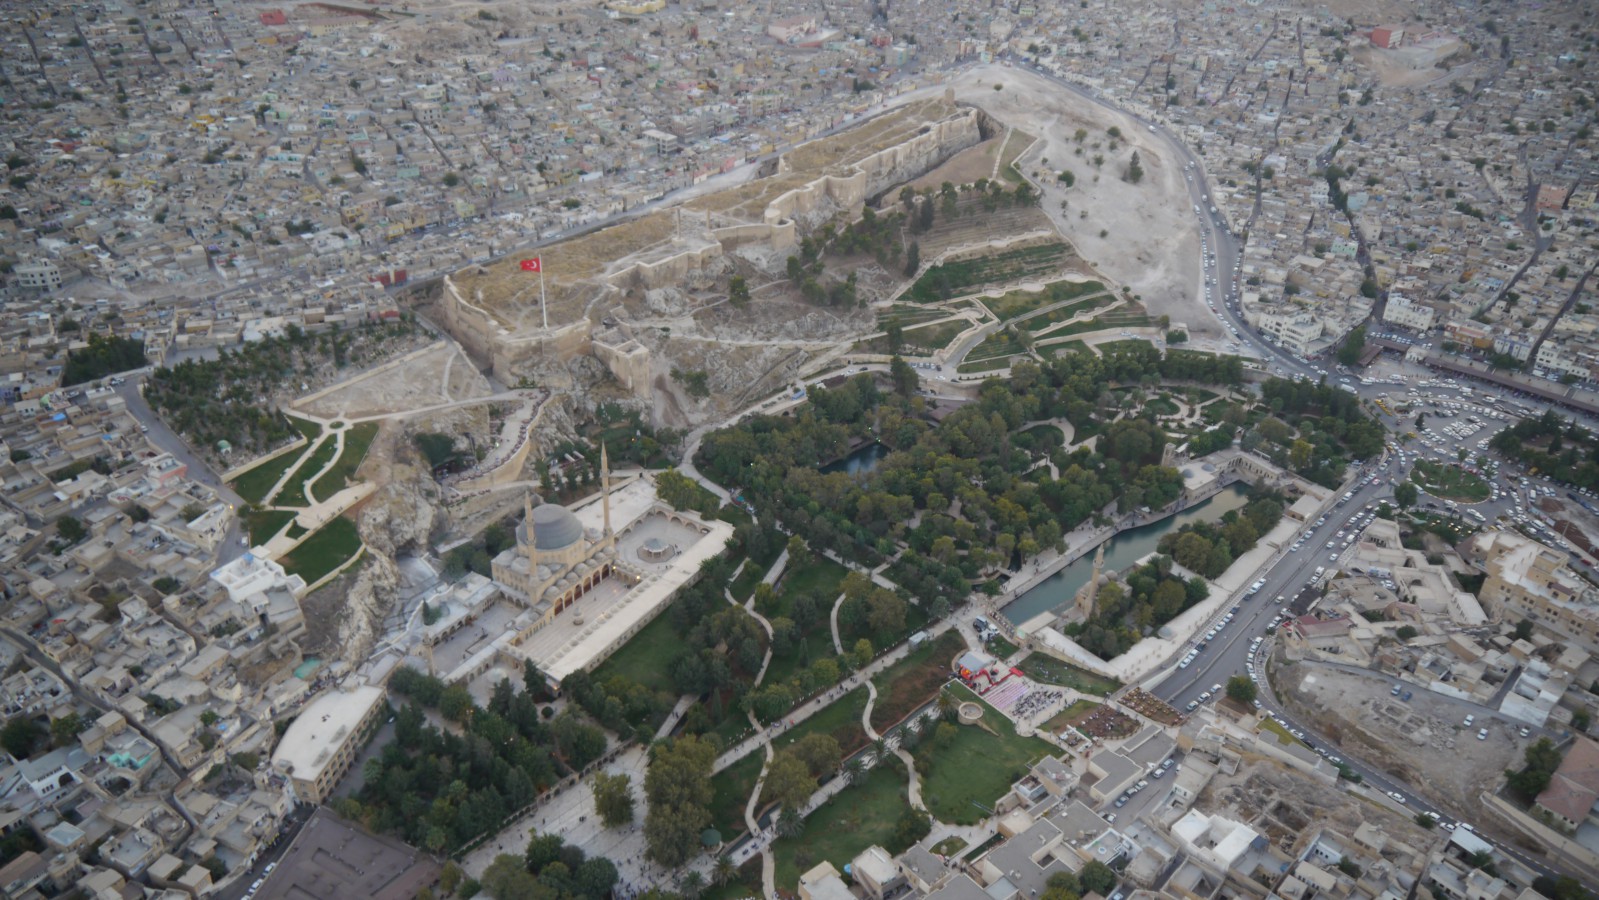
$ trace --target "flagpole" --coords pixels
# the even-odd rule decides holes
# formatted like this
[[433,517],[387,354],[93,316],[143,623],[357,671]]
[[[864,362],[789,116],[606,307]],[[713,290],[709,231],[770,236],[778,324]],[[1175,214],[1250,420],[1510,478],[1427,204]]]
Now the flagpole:
[[540,258],[538,268],[539,268],[541,295],[541,310],[543,318],[543,329],[547,331],[548,327],[547,301],[546,296],[542,261]]

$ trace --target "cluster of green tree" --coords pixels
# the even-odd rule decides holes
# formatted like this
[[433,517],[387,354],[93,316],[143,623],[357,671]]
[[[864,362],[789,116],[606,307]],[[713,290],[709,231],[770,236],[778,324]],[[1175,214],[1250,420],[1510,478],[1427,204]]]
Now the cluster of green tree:
[[74,712],[61,717],[49,720],[48,727],[40,721],[21,715],[8,719],[0,730],[0,747],[17,760],[25,760],[46,749],[66,747],[76,742],[78,735],[89,727],[79,714]]
[[898,262],[903,252],[901,239],[899,235],[904,218],[900,212],[891,210],[881,215],[868,207],[863,209],[860,220],[846,226],[830,243],[829,249],[844,255],[868,252],[881,265],[887,269]]
[[1336,358],[1341,364],[1348,366],[1355,365],[1364,351],[1366,339],[1366,330],[1364,326],[1356,326],[1345,338],[1336,352]]
[[702,831],[711,824],[710,804],[715,794],[709,777],[719,749],[714,742],[691,736],[662,741],[652,746],[652,757],[645,778],[645,792],[648,802],[644,830],[647,854],[650,859],[669,868],[680,866],[700,852]]
[[1039,900],[1078,900],[1083,896],[1090,894],[1109,897],[1120,879],[1115,870],[1097,860],[1088,863],[1076,873],[1065,871],[1052,874],[1046,882],[1046,889]]
[[339,367],[368,358],[372,347],[413,333],[417,327],[407,319],[383,323],[369,323],[350,330],[336,330],[313,335],[291,325],[282,337],[271,337],[220,351],[216,360],[186,360],[173,367],[156,369],[146,383],[145,398],[172,427],[193,443],[211,448],[224,439],[242,454],[261,452],[290,438],[295,433],[283,416],[260,405],[261,398],[313,376],[319,366],[329,361]]
[[[334,805],[339,814],[362,822],[369,828],[400,834],[407,841],[438,854],[500,827],[507,816],[529,804],[567,769],[579,770],[602,755],[606,747],[605,732],[569,711],[546,722],[535,698],[543,688],[542,678],[530,665],[524,672],[524,691],[518,692],[504,679],[495,687],[487,707],[478,707],[463,685],[445,685],[441,680],[403,667],[391,679],[391,691],[410,700],[395,716],[396,739],[365,765],[363,786],[357,797],[339,799]],[[444,718],[459,725],[460,733],[429,725],[422,708],[436,709]]]
[[1246,433],[1240,444],[1247,450],[1260,450],[1276,464],[1289,468],[1317,484],[1331,487],[1341,483],[1347,459],[1368,459],[1380,454],[1384,443],[1384,429],[1365,412],[1357,395],[1328,386],[1308,381],[1271,378],[1262,385],[1262,398],[1271,410],[1283,418],[1268,417]]
[[1599,489],[1599,440],[1584,428],[1551,411],[1546,411],[1542,416],[1523,420],[1500,431],[1490,441],[1491,448],[1521,462],[1529,471],[1534,470],[1547,477],[1583,488]]
[[619,879],[618,870],[611,860],[602,856],[589,857],[580,847],[568,844],[559,835],[533,833],[523,855],[502,854],[496,857],[484,871],[478,885],[482,892],[495,900],[607,900]]
[[89,337],[86,347],[68,352],[61,379],[62,386],[70,386],[101,378],[111,374],[141,368],[148,364],[142,341],[125,337],[94,334]]
[[1188,454],[1196,459],[1232,446],[1239,430],[1233,425],[1224,422],[1192,437],[1188,443]]
[[1550,739],[1545,737],[1538,740],[1524,751],[1525,767],[1518,771],[1507,771],[1507,787],[1524,802],[1531,802],[1548,787],[1554,773],[1560,766],[1563,756]]
[[515,526],[507,519],[491,524],[470,540],[451,549],[444,557],[444,576],[450,580],[459,580],[468,570],[489,578],[493,558],[515,544]]
[[657,468],[666,463],[665,453],[680,442],[681,434],[673,429],[656,429],[644,418],[639,409],[627,407],[620,404],[602,402],[597,405],[595,412],[595,429],[589,433],[588,449],[576,446],[570,448],[584,453],[585,457],[598,456],[592,448],[603,445],[607,448],[612,467],[631,463]]
[[646,745],[653,737],[652,723],[673,706],[676,697],[661,691],[654,691],[627,678],[613,676],[602,683],[595,680],[589,672],[577,671],[562,680],[562,693],[605,727],[620,735],[630,735]]
[[776,753],[768,767],[762,789],[761,799],[762,805],[775,804],[782,810],[780,817],[785,819],[798,816],[798,812],[816,791],[820,781],[839,770],[842,754],[838,742],[828,734],[812,734]]
[[1196,577],[1186,580],[1172,573],[1172,559],[1161,554],[1128,575],[1125,582],[1109,581],[1096,592],[1094,615],[1084,623],[1072,623],[1067,630],[1081,646],[1104,659],[1111,659],[1123,653],[1143,637],[1208,596],[1208,588],[1203,579]]
[[[1024,422],[1063,416],[1082,432],[1121,412],[1111,384],[1157,382],[1168,365],[1151,345],[1135,343],[1108,349],[1103,357],[1075,353],[1040,364],[1019,363],[1009,382],[985,383],[977,400],[929,427],[920,397],[881,393],[871,376],[858,376],[837,387],[812,389],[809,404],[795,417],[755,417],[705,437],[697,463],[701,471],[724,484],[741,486],[762,515],[772,515],[814,547],[873,565],[904,548],[891,576],[920,600],[959,595],[985,571],[1058,545],[1063,534],[1116,500],[1122,509],[1163,506],[1181,494],[1181,474],[1159,465],[1167,436],[1150,418],[1124,419],[1104,428],[1096,451],[1055,452],[1058,480],[1033,467],[1037,459],[1010,439]],[[866,477],[818,472],[817,467],[865,440],[878,440],[895,451]],[[1232,366],[1186,354],[1171,366],[1191,379],[1205,366],[1224,376]]]
[[1170,555],[1180,566],[1212,580],[1225,572],[1235,559],[1253,549],[1260,537],[1266,534],[1280,521],[1284,508],[1282,496],[1274,491],[1257,489],[1251,491],[1249,500],[1242,509],[1229,511],[1217,522],[1193,522],[1162,536],[1157,546],[1159,552]]
[[984,285],[1012,281],[1028,275],[1046,275],[1056,270],[1067,254],[1063,245],[1052,243],[1011,250],[996,254],[941,263],[930,267],[903,296],[904,300],[920,303],[938,302],[972,293]]

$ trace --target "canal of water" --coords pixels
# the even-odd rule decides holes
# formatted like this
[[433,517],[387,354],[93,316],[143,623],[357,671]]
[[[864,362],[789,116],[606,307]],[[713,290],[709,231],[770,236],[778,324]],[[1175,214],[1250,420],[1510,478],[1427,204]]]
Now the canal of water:
[[[1190,522],[1210,522],[1218,520],[1229,511],[1241,508],[1247,501],[1247,486],[1240,483],[1228,487],[1212,497],[1166,518],[1121,532],[1107,541],[1104,565],[1106,572],[1118,571],[1133,565],[1139,559],[1154,551],[1161,536]],[[1073,602],[1077,592],[1092,575],[1094,553],[1089,552],[1038,584],[1000,611],[1013,624],[1019,626],[1042,613],[1052,611]]]

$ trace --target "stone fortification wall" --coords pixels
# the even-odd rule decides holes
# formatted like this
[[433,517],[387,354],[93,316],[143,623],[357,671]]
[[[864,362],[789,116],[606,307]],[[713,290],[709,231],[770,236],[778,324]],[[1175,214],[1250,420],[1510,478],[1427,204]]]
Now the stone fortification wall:
[[661,259],[637,262],[607,277],[606,281],[612,286],[623,290],[636,289],[649,290],[677,285],[723,258],[723,246],[718,243],[711,243],[700,247],[683,251]]

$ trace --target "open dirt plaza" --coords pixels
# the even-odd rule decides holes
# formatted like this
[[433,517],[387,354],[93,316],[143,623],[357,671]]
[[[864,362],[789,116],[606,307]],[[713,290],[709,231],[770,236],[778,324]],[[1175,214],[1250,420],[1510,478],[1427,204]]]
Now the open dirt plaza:
[[[1203,346],[1206,339],[1219,343],[1224,330],[1203,301],[1198,223],[1188,204],[1182,166],[1165,137],[1158,138],[1129,116],[1106,109],[1034,73],[1016,68],[984,67],[961,75],[953,84],[958,101],[979,106],[1000,121],[1040,137],[1039,142],[1018,158],[1017,166],[1044,187],[1043,210],[1094,266],[1141,297],[1151,316],[1165,315],[1189,326],[1193,344]],[[1136,185],[1122,179],[1133,150],[1138,151],[1145,177]],[[1067,168],[1077,176],[1074,187],[1066,188],[1054,175]],[[1106,130],[1117,126],[1123,137],[1112,152]],[[1090,132],[1081,145],[1073,139],[1079,127]],[[1098,153],[1105,158],[1097,170],[1090,160]]]
[[[1390,772],[1431,801],[1468,821],[1480,811],[1478,795],[1496,785],[1505,770],[1519,765],[1529,740],[1517,736],[1521,724],[1476,705],[1408,685],[1414,695],[1408,703],[1390,695],[1394,679],[1314,662],[1301,662],[1276,669],[1272,683],[1280,700],[1309,719],[1344,752]],[[1467,714],[1476,715],[1472,728],[1462,725]],[[1477,730],[1487,726],[1488,738],[1477,740]]]

